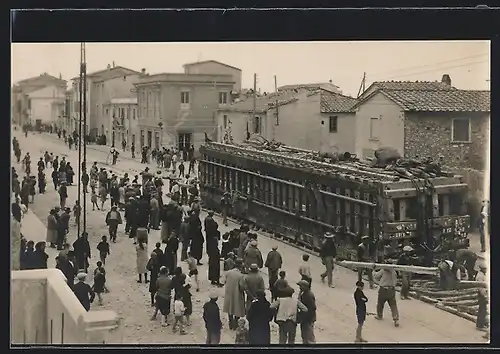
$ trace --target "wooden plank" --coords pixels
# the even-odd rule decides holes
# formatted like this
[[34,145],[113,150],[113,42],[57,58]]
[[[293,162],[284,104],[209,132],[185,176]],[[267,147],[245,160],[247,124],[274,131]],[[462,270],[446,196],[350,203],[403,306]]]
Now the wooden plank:
[[396,271],[410,272],[411,273],[422,274],[439,275],[439,268],[435,267],[429,267],[413,266],[401,265],[378,263],[363,262],[351,261],[342,261],[340,265],[347,267],[363,268],[372,269],[376,268],[377,269],[392,269]]
[[385,201],[385,205],[384,207],[386,211],[386,216],[384,219],[388,221],[395,221],[395,214],[394,210],[395,206],[394,207],[394,202],[392,199],[388,199],[386,200]]
[[476,287],[487,288],[488,286],[488,282],[478,281],[461,281],[460,280],[459,285],[462,289],[462,284],[463,286],[463,288],[470,287]]
[[[417,194],[415,188],[407,188],[403,189],[384,190],[384,196],[387,198],[399,199],[404,198],[415,197]],[[464,190],[467,190],[468,186],[469,185],[461,183],[463,184],[454,184],[438,186],[434,187],[437,194],[448,194]]]

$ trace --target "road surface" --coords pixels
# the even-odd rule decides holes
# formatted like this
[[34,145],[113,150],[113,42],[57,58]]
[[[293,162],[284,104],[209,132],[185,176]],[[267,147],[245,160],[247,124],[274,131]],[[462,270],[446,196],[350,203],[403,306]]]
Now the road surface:
[[[107,309],[115,311],[121,318],[121,325],[107,336],[106,342],[116,344],[202,344],[205,340],[205,331],[200,309],[211,291],[219,291],[219,305],[222,310],[224,290],[211,286],[207,279],[206,255],[200,268],[201,289],[198,293],[193,291],[193,309],[192,324],[188,329],[188,335],[173,334],[171,327],[161,327],[160,322],[150,320],[152,309],[149,303],[148,284],[137,284],[135,248],[132,242],[124,232],[122,224],[119,229],[117,244],[111,244],[111,254],[106,263],[107,282],[111,292],[104,295],[103,307],[93,304],[92,309]],[[477,332],[473,323],[440,310],[428,304],[415,300],[398,301],[400,316],[400,328],[394,328],[389,309],[385,308],[385,319],[379,322],[369,315],[364,328],[364,337],[371,343],[486,343],[482,332]],[[312,289],[316,297],[318,310],[315,331],[317,343],[352,343],[355,336],[356,321],[353,294],[357,277],[352,271],[341,267],[335,269],[335,288],[331,289],[319,281],[319,274],[324,270],[319,258],[311,256],[310,263],[314,279]],[[50,208],[58,204],[58,196],[52,185],[48,183],[47,192],[43,195],[36,195],[34,204],[29,204],[30,211],[26,214],[22,223],[22,231],[28,239],[36,241],[45,239],[45,222]],[[15,131],[24,155],[28,150],[32,156],[32,169],[36,169],[36,161],[46,150],[60,156],[66,155],[76,172],[78,164],[78,151],[71,151],[54,135],[30,133],[27,138]],[[297,270],[302,251],[259,234],[259,247],[265,257],[273,245],[277,245],[282,256],[289,283],[296,288],[295,283],[300,279]],[[87,211],[87,229],[92,250],[91,271],[95,266],[97,252],[96,247],[102,235],[107,235],[104,219],[109,207],[108,201],[105,211]],[[116,166],[105,166],[119,173],[137,174],[146,167],[138,161],[121,157]],[[105,162],[109,147],[89,146],[87,150],[87,158],[89,167],[94,161]],[[222,333],[221,344],[234,344],[234,333],[227,328],[226,314],[222,314],[224,326]],[[368,300],[368,312],[375,313],[377,290],[365,289]],[[68,187],[69,195],[68,204],[71,208],[77,198],[77,186]],[[159,231],[152,230],[149,239],[150,252],[160,237]],[[222,234],[240,225],[231,222],[226,228],[216,216]],[[272,323],[272,343],[278,343],[277,326]],[[76,238],[76,225],[68,234],[71,244]],[[52,267],[57,252],[49,248],[49,252]],[[301,344],[299,327],[296,342]],[[267,284],[267,275],[264,269],[263,274]],[[206,213],[202,211],[201,218],[205,219]],[[22,166],[15,164],[16,169],[20,170]],[[50,183],[50,173],[45,173]],[[181,267],[186,270],[184,262]]]

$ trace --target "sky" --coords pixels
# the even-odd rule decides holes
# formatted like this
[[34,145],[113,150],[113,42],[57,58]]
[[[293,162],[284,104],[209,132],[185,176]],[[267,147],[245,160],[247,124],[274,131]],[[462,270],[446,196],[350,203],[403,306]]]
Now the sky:
[[[183,71],[182,64],[205,60],[216,60],[242,69],[242,88],[253,88],[253,74],[257,73],[257,87],[263,92],[274,92],[274,75],[277,79],[278,86],[332,81],[347,95],[355,97],[360,87],[364,73],[366,73],[366,88],[374,81],[431,81],[440,80],[445,73],[451,76],[453,86],[461,89],[490,90],[490,45],[489,41],[352,41],[338,42],[248,42],[150,43],[86,43],[87,71],[91,72],[105,69],[109,63],[140,71],[143,67],[151,74]],[[80,55],[80,43],[13,43],[11,47],[11,73],[12,83],[45,73],[68,80],[79,75]]]

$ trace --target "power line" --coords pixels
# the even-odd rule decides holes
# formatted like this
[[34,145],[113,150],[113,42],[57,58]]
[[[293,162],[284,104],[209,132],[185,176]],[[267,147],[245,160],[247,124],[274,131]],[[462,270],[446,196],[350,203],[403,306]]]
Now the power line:
[[417,69],[424,68],[430,66],[435,66],[448,63],[451,63],[468,59],[476,58],[491,55],[488,53],[481,53],[483,54],[479,54],[470,56],[462,57],[444,61],[437,62],[426,64],[415,66],[405,68],[379,73],[374,74],[373,76],[377,77],[378,76],[396,73],[404,71],[412,71],[413,69]]
[[[446,69],[451,69],[469,66],[471,66],[488,63],[488,61],[477,61],[479,62],[474,62],[463,64],[438,68],[429,70],[412,73],[400,75],[396,75],[388,78],[384,78],[384,80],[390,80],[392,79],[405,77],[418,75],[422,74],[435,72],[442,71]],[[379,80],[372,80],[372,82],[375,81],[381,81]]]

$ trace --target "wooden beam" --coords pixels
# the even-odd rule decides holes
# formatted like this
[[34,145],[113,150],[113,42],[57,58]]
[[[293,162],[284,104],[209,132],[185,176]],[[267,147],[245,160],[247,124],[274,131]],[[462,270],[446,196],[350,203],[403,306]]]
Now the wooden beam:
[[[415,188],[405,188],[403,189],[384,190],[384,196],[388,198],[398,199],[402,198],[415,197],[417,194]],[[434,187],[437,194],[449,194],[453,192],[457,192],[462,190],[466,190],[469,185],[462,183],[458,184],[444,185]]]
[[411,273],[422,274],[439,275],[439,268],[435,267],[408,266],[404,265],[400,265],[377,263],[362,262],[350,261],[342,261],[340,265],[347,267],[365,268],[370,269],[376,268],[377,269],[392,269],[396,271],[408,272]]

